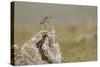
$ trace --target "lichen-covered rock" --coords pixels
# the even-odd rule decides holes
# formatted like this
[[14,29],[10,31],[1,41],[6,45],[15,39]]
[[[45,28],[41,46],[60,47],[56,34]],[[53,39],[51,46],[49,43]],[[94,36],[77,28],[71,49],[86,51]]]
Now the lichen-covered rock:
[[48,36],[45,41],[45,43],[44,43],[42,48],[43,48],[45,55],[54,63],[60,63],[61,61],[61,53],[59,45],[55,34],[56,32],[53,30],[52,30],[48,32]]
[[[56,32],[53,30],[48,31],[44,30],[42,30],[29,40],[25,42],[21,48],[17,50],[16,48],[15,55],[15,65],[27,65],[31,64],[29,65],[34,64],[40,64],[55,63],[60,63],[62,59],[61,57],[61,53],[58,41],[57,42],[57,38],[55,34]],[[44,32],[46,32],[47,36],[43,42],[44,42],[41,47],[42,48],[38,48],[36,44],[41,40],[43,39],[42,34],[43,36]]]

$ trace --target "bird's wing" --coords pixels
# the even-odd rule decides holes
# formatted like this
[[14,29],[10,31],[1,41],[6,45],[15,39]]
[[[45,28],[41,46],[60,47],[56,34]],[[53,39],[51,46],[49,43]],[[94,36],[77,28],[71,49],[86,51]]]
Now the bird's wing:
[[45,22],[48,18],[49,17],[45,17],[40,23],[40,24],[44,24]]

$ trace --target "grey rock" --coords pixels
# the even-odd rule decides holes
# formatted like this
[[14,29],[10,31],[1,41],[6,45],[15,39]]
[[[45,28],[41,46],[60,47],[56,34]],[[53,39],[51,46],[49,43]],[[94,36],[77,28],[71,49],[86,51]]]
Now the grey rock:
[[[45,64],[50,63],[48,61],[44,60],[43,59],[39,50],[39,48],[37,48],[36,43],[37,43],[43,38],[41,33],[43,32],[47,32],[47,36],[48,35],[45,40],[42,47],[43,54],[44,54],[46,58],[47,58],[53,63],[61,63],[62,60],[60,48],[59,44],[57,40],[57,36],[54,34],[56,33],[53,29],[49,31],[43,30],[38,33],[33,37],[29,40],[25,42],[22,46],[23,47],[18,48],[18,46],[16,46],[18,44],[15,44],[15,47],[14,48],[16,49],[14,54],[15,58],[14,56],[15,61],[15,65],[25,65],[40,64]],[[16,48],[17,47],[17,50]]]

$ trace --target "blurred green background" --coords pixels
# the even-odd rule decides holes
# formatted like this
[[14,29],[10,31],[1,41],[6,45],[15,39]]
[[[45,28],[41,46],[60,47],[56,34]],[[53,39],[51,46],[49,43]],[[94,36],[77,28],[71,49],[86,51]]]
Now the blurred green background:
[[95,6],[84,6],[74,5],[50,4],[45,3],[45,4],[40,3],[22,2],[15,2],[15,14],[14,19],[15,17],[14,24],[14,42],[20,46],[23,46],[21,45],[25,43],[24,42],[30,39],[41,30],[42,30],[42,28],[40,24],[41,20],[46,16],[53,16],[53,19],[51,21],[55,26],[56,33],[57,37],[58,40],[60,45],[63,58],[63,61],[61,62],[76,62],[87,61],[96,60],[97,58],[97,7]]

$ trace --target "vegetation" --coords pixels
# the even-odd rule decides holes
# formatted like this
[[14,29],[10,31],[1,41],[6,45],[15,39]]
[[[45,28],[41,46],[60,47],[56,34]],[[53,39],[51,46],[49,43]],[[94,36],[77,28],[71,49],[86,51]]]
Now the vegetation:
[[[97,60],[97,37],[96,39],[97,34],[96,27],[96,23],[92,22],[94,23],[90,22],[90,24],[87,24],[87,22],[81,23],[72,24],[68,23],[59,23],[55,22],[55,26],[57,38],[59,43],[60,43],[61,50],[63,57],[63,61],[61,62],[75,62],[86,61]],[[22,27],[22,25],[16,25],[15,28],[15,33],[14,31],[15,37],[15,43],[19,44],[18,46],[22,46],[21,43],[22,44],[26,41],[30,39],[32,37],[39,31],[41,30],[41,26],[40,28],[39,24],[36,23],[36,24],[25,25],[25,23]]]

